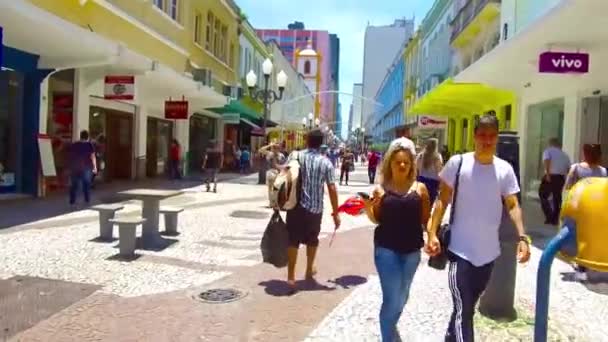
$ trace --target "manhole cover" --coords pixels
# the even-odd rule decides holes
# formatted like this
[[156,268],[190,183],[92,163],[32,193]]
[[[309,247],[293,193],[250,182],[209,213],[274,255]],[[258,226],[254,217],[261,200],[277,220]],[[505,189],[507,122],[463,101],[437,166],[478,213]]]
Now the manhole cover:
[[238,218],[257,219],[265,219],[269,217],[268,213],[266,212],[256,211],[252,211],[238,210],[233,212],[229,215],[232,217]]
[[243,298],[247,295],[245,292],[235,289],[225,288],[227,289],[213,289],[207,290],[201,293],[197,296],[199,300],[208,303],[225,303],[235,301]]

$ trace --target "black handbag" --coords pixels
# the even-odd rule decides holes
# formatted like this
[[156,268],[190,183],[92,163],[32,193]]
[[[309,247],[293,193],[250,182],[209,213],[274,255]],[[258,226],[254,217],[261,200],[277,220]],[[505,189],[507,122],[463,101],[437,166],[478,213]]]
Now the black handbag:
[[448,248],[450,243],[451,233],[451,227],[455,216],[460,174],[463,161],[462,155],[461,154],[455,180],[452,198],[452,202],[449,222],[440,226],[437,233],[437,237],[439,241],[441,250],[440,254],[429,258],[428,266],[440,270],[445,269],[448,259]]

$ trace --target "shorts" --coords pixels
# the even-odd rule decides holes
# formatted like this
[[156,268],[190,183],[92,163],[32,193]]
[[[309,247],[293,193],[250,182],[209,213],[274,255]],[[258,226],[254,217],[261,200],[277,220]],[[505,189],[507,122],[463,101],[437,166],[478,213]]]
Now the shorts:
[[286,225],[289,237],[289,246],[298,248],[301,243],[311,247],[317,247],[319,244],[319,236],[321,228],[322,214],[318,214],[312,213],[298,204],[294,209],[287,211],[286,221]]
[[204,183],[212,183],[210,182],[216,183],[217,181],[217,174],[219,173],[219,169],[217,168],[206,168],[204,174]]

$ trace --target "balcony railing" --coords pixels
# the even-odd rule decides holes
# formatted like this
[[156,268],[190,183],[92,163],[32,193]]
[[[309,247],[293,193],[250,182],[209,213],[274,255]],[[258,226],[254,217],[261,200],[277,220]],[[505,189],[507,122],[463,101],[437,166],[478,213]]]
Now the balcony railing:
[[500,4],[502,0],[469,0],[466,5],[462,8],[454,18],[451,23],[452,29],[451,38],[450,42],[453,42],[462,32],[485,7],[488,3],[496,3]]

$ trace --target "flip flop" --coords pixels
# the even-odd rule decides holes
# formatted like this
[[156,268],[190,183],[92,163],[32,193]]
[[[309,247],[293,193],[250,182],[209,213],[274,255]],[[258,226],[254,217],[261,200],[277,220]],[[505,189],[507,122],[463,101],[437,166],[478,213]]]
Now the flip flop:
[[288,294],[288,295],[292,295],[296,293],[297,291],[297,286],[295,280],[292,281],[288,280],[287,283],[288,289],[289,287]]
[[306,280],[314,280],[314,278],[317,274],[317,269],[315,268],[313,268],[312,272],[310,274],[306,274],[305,277]]

